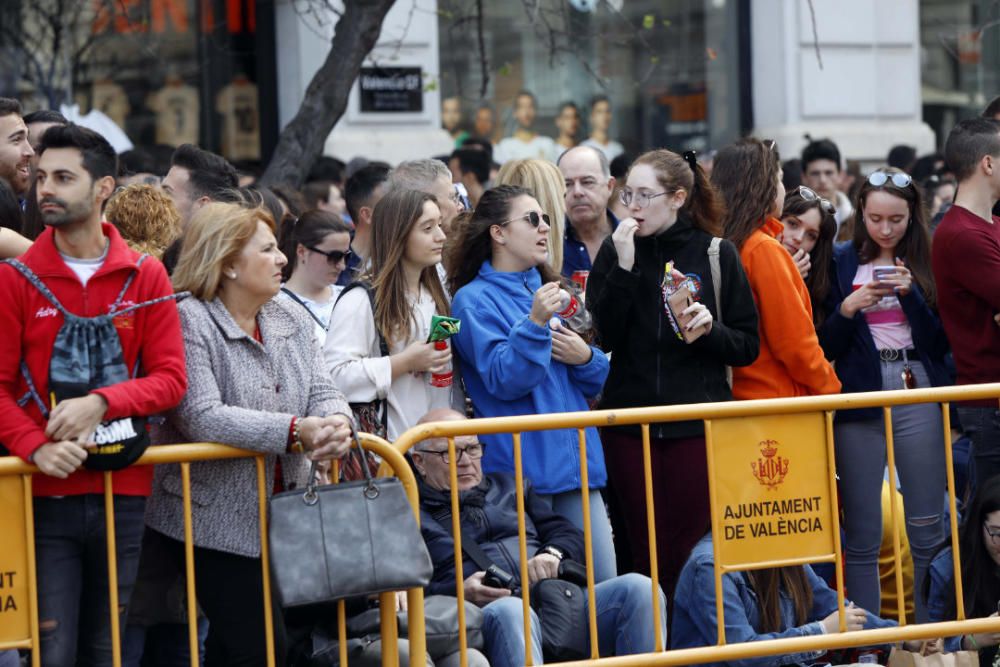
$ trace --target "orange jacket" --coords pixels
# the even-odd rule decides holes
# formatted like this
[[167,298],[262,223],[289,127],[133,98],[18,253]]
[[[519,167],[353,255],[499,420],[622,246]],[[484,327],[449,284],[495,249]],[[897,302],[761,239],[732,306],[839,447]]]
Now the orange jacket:
[[841,384],[820,347],[812,319],[812,309],[808,291],[789,254],[776,239],[784,228],[778,219],[770,218],[743,245],[740,254],[759,313],[760,352],[756,361],[749,367],[734,367],[733,397],[739,400],[840,393]]

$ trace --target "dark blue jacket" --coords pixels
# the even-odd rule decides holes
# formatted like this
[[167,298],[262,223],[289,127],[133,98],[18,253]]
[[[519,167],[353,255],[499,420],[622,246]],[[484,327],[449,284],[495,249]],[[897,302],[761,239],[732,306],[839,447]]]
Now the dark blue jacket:
[[[466,532],[495,564],[519,578],[520,570],[515,479],[513,475],[502,473],[485,474],[478,487],[459,493],[460,521]],[[454,552],[454,542],[451,531],[451,501],[449,492],[433,489],[420,480],[419,487],[422,532],[434,566],[434,573],[428,589],[429,594],[456,595]],[[543,547],[551,545],[563,552],[565,558],[584,563],[583,533],[566,518],[553,512],[534,491],[530,482],[525,481],[525,525],[527,553],[530,560]],[[463,552],[463,575],[465,579],[482,569]]]
[[[836,372],[843,386],[843,393],[878,391],[883,389],[879,354],[864,315],[860,310],[853,318],[847,318],[840,314],[840,305],[853,290],[853,281],[859,266],[859,258],[852,242],[844,242],[835,248],[833,261],[830,292],[824,305],[824,312],[830,313],[818,331],[819,341],[828,359],[835,362]],[[923,364],[933,386],[943,386],[951,383],[944,359],[950,348],[938,315],[926,302],[915,280],[909,294],[899,297],[902,309],[910,325],[917,359]],[[845,421],[878,418],[881,414],[878,408],[838,411],[835,419]]]

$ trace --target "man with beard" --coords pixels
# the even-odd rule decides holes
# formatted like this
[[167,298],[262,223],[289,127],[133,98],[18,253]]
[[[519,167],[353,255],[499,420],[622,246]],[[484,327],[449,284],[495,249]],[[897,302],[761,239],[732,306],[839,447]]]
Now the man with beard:
[[6,179],[23,204],[24,197],[30,186],[31,160],[35,153],[29,142],[27,126],[22,118],[22,109],[20,103],[14,99],[0,97],[0,178]]
[[[46,229],[20,260],[63,307],[59,307],[13,265],[0,265],[0,333],[0,440],[16,455],[40,468],[33,481],[39,629],[42,665],[112,664],[104,502],[104,473],[82,467],[95,448],[100,422],[158,414],[174,407],[186,391],[186,374],[179,318],[173,299],[147,305],[113,318],[122,360],[133,377],[121,382],[89,388],[84,395],[55,402],[49,367],[55,356],[61,369],[70,350],[54,350],[56,338],[66,321],[62,309],[84,319],[107,314],[113,305],[141,305],[174,292],[161,263],[130,250],[114,227],[101,221],[101,206],[114,190],[118,158],[106,139],[88,129],[70,125],[48,129],[40,142],[36,196]],[[126,467],[112,473],[117,557],[120,625],[124,623],[138,563],[145,502],[151,487],[152,467]],[[17,400],[28,393],[38,398],[20,406]],[[86,319],[73,326],[86,327]]]
[[607,207],[615,187],[615,179],[611,176],[609,161],[603,152],[590,146],[582,145],[566,151],[556,163],[563,175],[566,188],[565,198],[566,218],[562,273],[569,278],[579,271],[584,281],[604,240],[616,229],[619,221]]

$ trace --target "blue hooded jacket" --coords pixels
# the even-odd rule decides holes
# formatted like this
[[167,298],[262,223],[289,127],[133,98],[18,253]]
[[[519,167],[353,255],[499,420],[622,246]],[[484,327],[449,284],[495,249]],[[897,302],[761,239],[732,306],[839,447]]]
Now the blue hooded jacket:
[[[573,367],[553,360],[551,331],[532,322],[529,318],[535,291],[542,286],[540,273],[534,268],[524,272],[498,272],[486,260],[477,277],[457,292],[452,303],[452,315],[462,320],[461,329],[454,341],[467,391],[478,417],[528,415],[589,410],[588,401],[600,392],[609,371],[609,360],[600,349],[593,347],[590,362]],[[550,431],[526,432],[521,437],[523,470],[540,494],[553,494],[579,489],[581,481],[577,430],[562,429]],[[481,440],[487,445],[483,462],[483,472],[514,472],[512,436],[508,434],[482,435]],[[604,488],[607,479],[603,453],[597,430],[589,427],[586,431],[588,475],[590,488]]]

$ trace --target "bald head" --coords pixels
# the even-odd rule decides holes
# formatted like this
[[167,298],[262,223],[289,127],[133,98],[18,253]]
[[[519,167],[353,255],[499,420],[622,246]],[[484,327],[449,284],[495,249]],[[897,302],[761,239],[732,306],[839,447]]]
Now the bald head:
[[[448,444],[446,438],[431,438],[418,443],[411,452],[414,465],[418,473],[430,487],[440,490],[448,490],[450,486],[450,469],[447,460]],[[455,449],[458,459],[455,464],[459,490],[463,491],[478,485],[482,479],[481,459],[482,453],[482,446],[475,435],[455,436]],[[416,424],[420,425],[434,422],[449,421],[464,421],[468,419],[462,413],[448,408],[438,408],[424,415]]]

